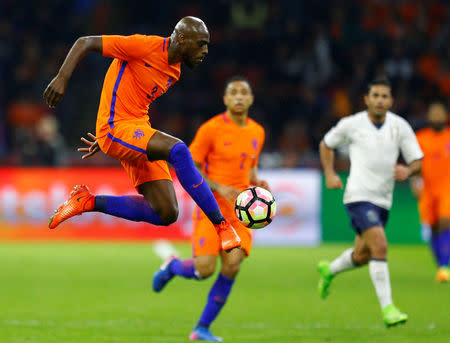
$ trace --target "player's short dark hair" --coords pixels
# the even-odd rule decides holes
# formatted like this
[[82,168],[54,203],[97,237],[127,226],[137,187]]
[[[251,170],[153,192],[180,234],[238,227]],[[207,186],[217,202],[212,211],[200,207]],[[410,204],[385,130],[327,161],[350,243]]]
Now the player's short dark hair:
[[387,76],[383,75],[377,77],[367,84],[367,93],[368,95],[370,91],[373,86],[380,85],[388,87],[389,89],[393,89],[392,88],[391,84]]
[[224,94],[225,94],[228,87],[230,83],[238,81],[242,82],[246,82],[249,86],[251,90],[251,88],[250,81],[249,83],[248,79],[241,75],[234,75],[225,82],[224,90]]

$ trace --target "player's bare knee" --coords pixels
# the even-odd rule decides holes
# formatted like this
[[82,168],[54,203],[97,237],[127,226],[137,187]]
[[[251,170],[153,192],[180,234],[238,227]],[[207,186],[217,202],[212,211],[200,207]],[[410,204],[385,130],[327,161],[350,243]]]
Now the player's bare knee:
[[187,145],[181,140],[178,138],[170,136],[171,139],[170,140],[168,143],[168,150],[171,151],[174,146],[181,143],[181,144],[186,145],[186,149],[180,149],[179,151],[183,152],[188,151]]
[[179,213],[178,206],[174,205],[169,207],[167,207],[159,212],[157,212],[162,222],[167,226],[172,224],[176,222],[178,218]]
[[217,256],[213,255],[203,255],[195,257],[194,262],[194,267],[199,277],[199,278],[204,279],[210,277],[214,272],[216,268],[217,258]]
[[238,273],[240,269],[240,263],[234,263],[230,264],[224,264],[222,267],[222,271],[221,271],[223,275],[229,278],[234,279],[235,277]]
[[369,263],[370,259],[370,255],[367,251],[367,254],[365,254],[363,260],[362,258],[362,262],[361,265],[365,265]]
[[365,236],[364,239],[370,253],[370,258],[382,259],[386,258],[388,244],[383,228],[379,228],[377,227],[369,230],[365,232]]
[[361,266],[364,265],[368,264],[370,260],[370,254],[368,253],[361,255],[357,264]]
[[172,146],[176,145],[177,144],[181,143],[185,144],[181,139],[174,137],[173,137],[174,139],[172,141]]
[[199,266],[196,267],[196,271],[197,271],[201,279],[205,279],[210,277],[210,276],[214,274],[215,268],[215,263],[210,263],[208,264],[203,264]]
[[447,230],[450,230],[450,218],[440,218],[437,225],[436,226],[436,230],[438,233],[443,232]]
[[159,206],[156,204],[152,205],[153,210],[156,212],[161,221],[164,226],[167,226],[173,224],[178,218],[178,216],[179,212],[177,203],[166,203],[163,205]]
[[371,257],[379,259],[385,259],[387,254],[387,242],[385,241],[383,242],[378,242],[370,247]]
[[370,254],[367,252],[363,252],[359,253],[353,253],[352,259],[354,264],[360,266],[364,265],[368,263],[370,259]]
[[177,138],[159,131],[151,137],[147,144],[146,152],[147,152],[148,161],[164,160],[168,161],[170,157],[170,153],[173,147],[177,144],[183,142]]

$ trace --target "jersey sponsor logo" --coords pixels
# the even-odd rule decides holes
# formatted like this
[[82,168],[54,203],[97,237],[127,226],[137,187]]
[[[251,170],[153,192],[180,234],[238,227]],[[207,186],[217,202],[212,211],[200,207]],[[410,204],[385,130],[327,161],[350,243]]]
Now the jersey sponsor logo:
[[255,151],[256,149],[257,151],[258,146],[258,142],[257,139],[252,139],[252,145]]
[[193,188],[197,188],[198,187],[202,184],[204,180],[202,176],[202,179],[200,183],[196,185],[193,185]]
[[202,237],[199,239],[199,243],[200,247],[203,247],[204,245],[206,240],[205,237]]
[[134,133],[133,138],[135,139],[139,139],[143,137],[144,136],[145,136],[144,132],[140,129],[137,129]]

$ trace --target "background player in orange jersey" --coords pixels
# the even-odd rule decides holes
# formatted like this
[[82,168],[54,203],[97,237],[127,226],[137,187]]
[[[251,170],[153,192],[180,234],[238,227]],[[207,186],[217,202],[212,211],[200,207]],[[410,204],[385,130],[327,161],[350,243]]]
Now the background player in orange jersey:
[[137,35],[129,36],[92,36],[79,38],[69,52],[58,74],[50,83],[44,93],[44,98],[50,107],[55,107],[60,101],[66,89],[68,81],[77,64],[88,52],[92,51],[114,58],[106,74],[101,95],[96,127],[97,146],[106,154],[119,160],[127,172],[133,184],[141,195],[115,197],[111,196],[94,196],[85,185],[76,186],[68,200],[56,210],[55,215],[50,219],[49,227],[54,228],[63,221],[75,215],[88,211],[97,211],[135,221],[144,221],[158,225],[168,225],[176,221],[178,214],[178,206],[167,162],[171,163],[183,187],[202,209],[213,224],[221,240],[223,249],[228,251],[240,245],[240,240],[235,231],[222,215],[213,194],[194,164],[187,146],[180,140],[151,127],[148,114],[149,105],[158,97],[167,91],[180,77],[181,61],[192,68],[201,63],[207,54],[210,37],[208,29],[202,20],[194,17],[185,17],[177,23],[170,37]]
[[203,279],[212,275],[215,271],[218,254],[222,261],[222,266],[217,279],[211,289],[202,315],[197,325],[190,336],[190,340],[222,341],[221,338],[212,335],[209,329],[211,323],[217,316],[226,301],[242,262],[250,254],[252,240],[251,231],[242,225],[235,216],[234,209],[234,202],[237,195],[251,184],[268,189],[267,182],[259,179],[257,171],[258,159],[265,137],[264,129],[252,119],[248,118],[248,110],[254,101],[251,88],[246,78],[235,76],[226,83],[223,99],[226,106],[226,111],[210,119],[200,127],[190,147],[191,152],[196,165],[202,172],[205,179],[209,184],[226,219],[230,221],[241,239],[241,249],[236,249],[228,254],[223,253],[220,243],[214,229],[203,212],[197,206],[194,211],[192,241],[194,259],[180,260],[172,255],[155,274],[153,280],[153,290],[159,293],[169,281],[176,275],[192,279]]
[[421,178],[417,177],[413,179],[411,183],[413,192],[419,199],[419,210],[422,223],[429,225],[432,231],[431,242],[431,247],[434,253],[439,268],[435,279],[439,282],[446,282],[450,281],[449,265],[450,249],[450,130],[446,108],[440,103],[432,103],[429,108],[427,117],[429,126],[417,132],[418,141],[424,154],[422,165]]

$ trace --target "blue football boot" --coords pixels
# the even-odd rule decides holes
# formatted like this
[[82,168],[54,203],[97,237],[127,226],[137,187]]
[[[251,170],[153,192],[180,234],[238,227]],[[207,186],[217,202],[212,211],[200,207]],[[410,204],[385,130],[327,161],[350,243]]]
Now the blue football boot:
[[175,276],[174,274],[170,272],[170,268],[169,268],[172,261],[178,257],[174,255],[172,255],[167,259],[155,273],[153,276],[152,285],[153,291],[158,292],[162,291],[163,289],[170,280]]
[[213,342],[222,342],[224,338],[216,336],[215,336],[210,332],[208,328],[202,327],[195,327],[193,331],[191,333],[189,337],[189,340],[197,340]]

